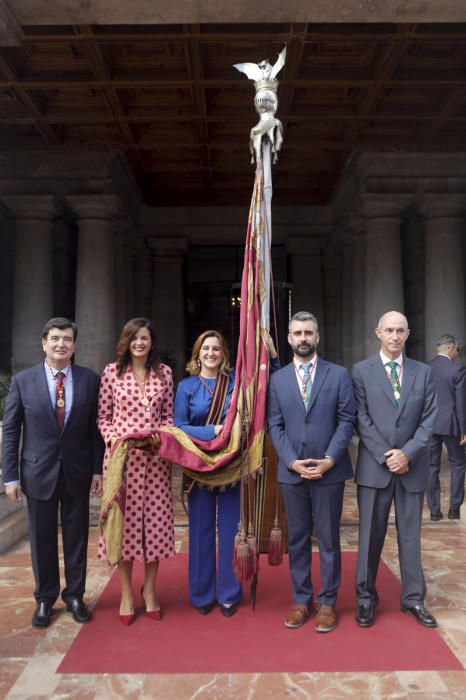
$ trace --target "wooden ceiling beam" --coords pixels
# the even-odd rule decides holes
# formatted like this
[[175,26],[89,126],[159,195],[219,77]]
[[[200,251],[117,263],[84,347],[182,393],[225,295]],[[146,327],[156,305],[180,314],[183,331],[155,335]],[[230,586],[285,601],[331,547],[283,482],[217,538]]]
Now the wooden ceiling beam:
[[248,202],[254,169],[250,164],[246,138],[255,121],[252,86],[230,65],[240,61],[258,61],[267,56],[273,61],[285,42],[288,47],[287,63],[280,79],[278,116],[287,130],[282,155],[274,176],[276,201],[327,201],[350,151],[370,152],[382,149],[433,150],[441,141],[450,151],[466,129],[464,64],[466,25],[425,32],[422,25],[400,25],[393,31],[386,25],[313,25],[284,23],[278,26],[209,27],[197,24],[150,27],[147,34],[137,28],[80,26],[61,29],[29,28],[23,45],[13,50],[0,48],[0,90],[8,91],[0,103],[1,141],[7,151],[37,149],[58,152],[118,148],[125,150],[129,165],[150,199],[162,185],[163,197],[180,203],[185,196],[195,201]]
[[[394,33],[386,30],[386,24],[370,24],[370,32],[358,32],[358,25],[351,25],[352,31],[347,33],[341,30],[342,24],[336,24],[330,31],[327,23],[325,32],[318,28],[320,24],[310,24],[306,32],[300,32],[295,35],[307,42],[350,42],[389,41],[393,40]],[[269,34],[249,29],[252,25],[242,25],[243,31],[237,34],[229,32],[196,30],[189,33],[191,37],[200,41],[213,43],[224,42],[232,43],[236,41],[240,43],[256,41],[261,42],[284,42],[288,40],[290,35],[289,30],[273,32],[273,23]],[[186,40],[186,34],[183,30],[168,32],[164,31],[126,32],[121,31],[116,24],[114,31],[95,32],[94,35],[99,43],[140,43],[156,41],[172,42]],[[30,27],[24,27],[25,34],[22,43],[24,44],[81,42],[87,40],[84,34],[74,36],[70,26],[70,32],[56,33],[47,33],[43,28],[39,33]],[[434,32],[424,31],[422,25],[417,25],[414,40],[426,42],[433,41],[437,42],[456,41],[464,40],[464,31],[459,31],[455,28],[445,28],[440,32]],[[412,38],[412,32],[409,25],[400,25],[399,38]],[[407,30],[403,29],[408,26]]]
[[119,132],[123,142],[129,150],[133,152],[133,156],[143,171],[143,165],[136,147],[135,140],[131,128],[125,118],[125,114],[117,93],[114,89],[109,71],[91,28],[86,25],[75,26],[76,35],[84,37],[84,49],[93,74],[95,78],[101,85],[101,93],[110,115]]
[[[416,140],[416,146],[422,150],[435,140],[448,123],[457,121],[454,117],[455,113],[466,103],[466,86],[453,92],[443,103],[438,116],[429,122],[419,130]],[[463,122],[465,121],[462,117],[459,121]]]
[[212,180],[212,172],[209,149],[206,145],[209,140],[209,131],[206,119],[207,111],[205,89],[202,85],[205,75],[200,53],[201,49],[199,40],[193,36],[199,34],[199,25],[185,25],[183,30],[187,39],[184,43],[187,71],[192,84],[191,92],[194,115],[198,118],[200,161],[202,166],[204,186],[210,187]]
[[356,140],[367,125],[367,119],[378,103],[383,90],[394,74],[405,51],[409,40],[414,36],[417,25],[409,25],[409,30],[398,28],[397,35],[387,46],[383,47],[382,51],[374,67],[374,72],[377,78],[377,83],[370,87],[365,97],[359,106],[359,113],[364,120],[355,122],[344,138],[349,147]]
[[30,117],[29,121],[37,130],[47,144],[54,146],[59,145],[60,141],[54,129],[43,119],[43,114],[31,96],[24,89],[18,79],[18,75],[16,71],[7,61],[3,55],[0,55],[0,70],[12,84],[10,89],[13,95],[21,106],[29,113]]
[[[370,122],[414,122],[436,122],[440,120],[453,123],[466,122],[466,116],[455,116],[453,110],[447,110],[445,105],[440,114],[435,114],[423,112],[379,113],[370,116]],[[47,114],[42,114],[42,120],[49,125],[87,125],[91,124],[100,125],[109,123],[113,120],[106,114],[94,113],[90,110],[82,113],[49,110]],[[333,110],[316,114],[298,115],[276,113],[283,122],[292,120],[295,124],[308,124],[332,121],[333,122],[362,122],[367,120],[366,116],[362,114],[353,115],[347,114],[339,114]],[[157,116],[149,113],[135,116],[126,116],[125,121],[129,124],[179,124],[197,122],[204,119],[199,115],[190,115],[183,117],[176,115],[169,115]],[[29,123],[33,117],[29,116],[15,118],[3,117],[0,113],[0,123]],[[243,115],[241,117],[235,116],[235,125],[242,125],[246,128],[251,125],[251,118]],[[206,116],[204,121],[208,124],[221,124],[225,123],[225,117]],[[461,90],[454,94],[462,95],[464,91]]]
[[[32,90],[45,90],[83,88],[96,88],[110,86],[115,89],[169,88],[174,89],[184,88],[191,89],[194,81],[183,79],[167,79],[145,78],[100,80],[76,79],[71,76],[69,80],[38,79],[34,80],[0,80],[0,88],[15,87],[20,84],[23,89]],[[331,77],[325,78],[313,77],[309,79],[298,79],[294,81],[294,88],[330,87],[353,88],[362,88],[375,86],[410,87],[428,88],[433,87],[463,87],[464,79],[457,78],[451,79],[408,77],[401,79],[381,80],[373,77],[367,78],[351,78]],[[239,88],[244,87],[244,82],[240,79],[205,79],[199,82],[203,88]],[[280,84],[283,89],[288,83],[284,79]]]
[[[289,121],[289,117],[285,116],[291,114],[295,90],[295,81],[299,79],[299,74],[303,56],[304,44],[301,36],[307,33],[308,24],[296,25],[291,25],[289,39],[286,44],[287,48],[286,60],[283,77],[284,81],[278,94],[279,104],[277,115],[281,120],[283,124],[285,139]],[[280,82],[280,74],[278,78]]]

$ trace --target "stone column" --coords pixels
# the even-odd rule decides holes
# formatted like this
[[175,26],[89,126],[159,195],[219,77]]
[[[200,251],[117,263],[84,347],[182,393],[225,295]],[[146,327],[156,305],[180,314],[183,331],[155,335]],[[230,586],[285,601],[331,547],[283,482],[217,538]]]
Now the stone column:
[[341,258],[337,246],[337,242],[333,237],[328,240],[323,252],[323,282],[324,304],[324,325],[321,329],[322,340],[320,344],[322,354],[323,348],[322,341],[325,341],[325,357],[327,360],[341,364],[342,360],[341,335],[341,295],[340,291],[341,287]]
[[148,245],[142,245],[133,252],[132,265],[134,284],[134,302],[133,313],[135,317],[144,317],[152,319],[152,282],[153,270],[152,251]]
[[135,313],[134,309],[135,305],[134,280],[134,250],[132,242],[126,239],[124,245],[124,251],[123,251],[125,263],[125,285],[127,297],[126,303],[127,319],[125,320],[135,317]]
[[410,334],[407,345],[407,354],[412,358],[422,362],[426,360],[425,353],[425,230],[424,221],[418,212],[412,210],[402,229],[402,244],[404,279],[405,309],[409,322]]
[[374,332],[379,318],[385,311],[396,310],[403,312],[404,308],[403,295],[403,283],[400,228],[402,215],[410,200],[409,196],[384,194],[363,194],[361,198],[365,220],[366,247],[365,268],[365,356],[370,355],[380,347]]
[[185,238],[169,238],[155,237],[148,240],[153,252],[153,295],[152,299],[153,317],[159,344],[159,350],[173,370],[175,378],[179,379],[183,376],[186,359],[185,302],[183,279],[183,272],[184,256],[187,249],[187,242]]
[[359,219],[355,224],[352,236],[352,251],[353,255],[352,268],[352,362],[355,363],[365,358],[365,335],[366,331],[365,316],[365,234],[363,228],[363,220]]
[[74,224],[70,225],[69,221],[60,216],[54,221],[53,236],[53,265],[54,315],[69,318],[75,318],[76,258],[77,232]]
[[42,360],[41,334],[43,326],[48,319],[53,316],[53,289],[52,244],[53,221],[58,212],[54,196],[28,195],[6,196],[3,201],[15,217],[16,227],[16,243],[13,294],[12,363],[14,370],[34,365]]
[[115,356],[116,330],[115,270],[114,251],[115,219],[120,215],[119,200],[113,195],[79,195],[67,197],[68,203],[78,218],[79,231],[76,294],[76,321],[79,329],[76,357],[78,363],[101,372],[105,364],[113,360]]
[[354,312],[353,305],[353,241],[350,233],[346,231],[341,235],[341,246],[342,252],[341,259],[341,276],[340,299],[341,314],[340,333],[341,359],[344,366],[350,369],[353,361],[353,355],[352,351],[353,343],[352,333],[353,329],[352,321]]
[[436,338],[445,333],[452,333],[462,345],[465,341],[465,298],[462,229],[466,204],[466,196],[451,194],[433,194],[424,196],[419,209],[425,218],[425,234],[426,238],[425,265],[426,294],[425,301],[425,354],[427,361],[436,354]]
[[132,255],[127,257],[126,239],[127,231],[127,222],[123,220],[115,221],[114,241],[115,253],[115,291],[116,313],[116,327],[118,335],[126,322],[131,318],[130,303],[130,298],[131,291],[128,287],[128,268],[132,269]]
[[[290,256],[291,270],[291,281],[293,286],[292,305],[292,313],[303,310],[311,311],[317,317],[321,332],[324,327],[323,272],[323,265],[322,250],[324,243],[323,239],[319,237],[292,236],[287,239],[287,252]],[[321,352],[324,352],[325,339],[322,334],[320,345]]]

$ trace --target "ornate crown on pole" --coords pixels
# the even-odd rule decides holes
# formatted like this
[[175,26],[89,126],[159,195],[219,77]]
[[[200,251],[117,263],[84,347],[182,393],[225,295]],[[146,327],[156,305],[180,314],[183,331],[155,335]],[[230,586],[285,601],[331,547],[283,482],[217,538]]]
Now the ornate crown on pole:
[[261,79],[254,81],[254,85],[256,92],[263,90],[272,90],[276,95],[278,91],[279,81],[275,79]]
[[251,63],[237,64],[233,66],[238,70],[246,74],[249,79],[254,80],[254,85],[256,92],[254,100],[254,106],[260,118],[259,123],[250,131],[250,144],[251,162],[259,163],[262,158],[262,143],[271,143],[275,163],[283,141],[283,128],[279,119],[275,118],[275,114],[278,108],[278,101],[277,94],[279,82],[274,78],[285,64],[286,52],[286,46],[278,56],[276,63],[272,66],[268,60],[264,60],[257,64]]

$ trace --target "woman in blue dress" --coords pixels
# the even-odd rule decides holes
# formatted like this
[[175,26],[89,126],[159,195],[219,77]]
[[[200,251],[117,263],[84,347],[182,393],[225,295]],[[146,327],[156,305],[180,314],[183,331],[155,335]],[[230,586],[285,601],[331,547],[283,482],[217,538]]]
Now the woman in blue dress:
[[[240,483],[236,484],[223,490],[218,488],[210,489],[194,482],[188,497],[189,521],[189,592],[191,604],[202,614],[209,614],[218,601],[222,615],[230,617],[235,613],[242,596],[241,584],[237,580],[232,567],[235,537],[240,517]],[[174,408],[174,425],[195,438],[208,441],[220,434],[234,385],[234,374],[229,365],[229,352],[224,337],[217,331],[209,330],[202,333],[194,343],[191,358],[186,368],[191,376],[181,381],[177,389]],[[216,532],[218,528],[218,568],[216,553]],[[213,412],[215,402],[218,404],[215,416]]]

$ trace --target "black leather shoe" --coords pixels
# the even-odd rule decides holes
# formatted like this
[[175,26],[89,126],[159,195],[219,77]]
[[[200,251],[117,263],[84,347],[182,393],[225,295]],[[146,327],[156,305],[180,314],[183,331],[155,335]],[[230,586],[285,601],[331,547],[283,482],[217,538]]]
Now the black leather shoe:
[[51,618],[52,607],[47,601],[43,600],[38,602],[37,606],[32,618],[32,625],[37,628],[45,628],[49,626]]
[[196,606],[196,608],[200,614],[205,615],[209,614],[212,610],[215,604],[211,603],[204,606]]
[[414,605],[416,606],[408,607],[402,606],[401,609],[403,613],[409,614],[415,618],[417,622],[418,622],[424,626],[434,628],[438,626],[435,619],[427,609],[422,605]]
[[91,621],[91,614],[87,607],[84,603],[83,600],[77,597],[71,597],[66,602],[67,610],[72,613],[74,620],[79,623],[85,623]]
[[223,615],[227,617],[231,617],[236,613],[237,609],[237,605],[235,604],[229,605],[229,606],[221,604],[220,607],[220,611]]
[[431,521],[432,521],[436,522],[441,520],[443,517],[443,513],[440,511],[436,512],[431,512],[430,517]]
[[459,519],[460,519],[460,510],[459,508],[457,509],[449,509],[448,514],[448,519],[454,520]]
[[374,619],[374,607],[371,605],[359,605],[356,614],[356,621],[359,626],[364,627],[368,627],[372,626]]

